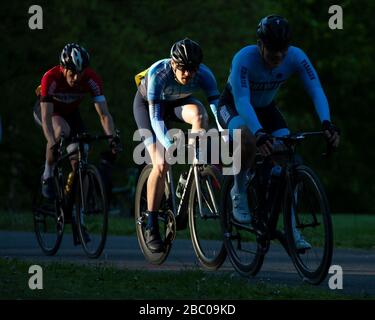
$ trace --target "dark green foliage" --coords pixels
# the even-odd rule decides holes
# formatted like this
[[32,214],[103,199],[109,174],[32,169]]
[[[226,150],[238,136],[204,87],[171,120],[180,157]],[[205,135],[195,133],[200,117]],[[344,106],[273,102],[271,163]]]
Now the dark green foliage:
[[[373,174],[374,153],[371,145],[374,137],[372,120],[375,92],[372,88],[374,65],[374,48],[373,41],[375,3],[371,1],[338,1],[344,11],[344,30],[331,30],[328,26],[330,2],[314,0],[299,2],[291,1],[216,1],[119,1],[80,0],[76,1],[39,1],[44,13],[44,30],[29,30],[28,25],[30,1],[15,1],[2,4],[0,25],[1,39],[0,62],[1,72],[0,81],[3,96],[0,112],[4,127],[3,140],[0,146],[0,207],[17,209],[30,207],[29,191],[35,188],[35,176],[44,156],[45,140],[40,129],[33,122],[31,111],[35,98],[34,91],[45,71],[57,64],[60,51],[67,42],[78,42],[87,48],[91,55],[92,67],[103,77],[105,93],[116,124],[122,133],[125,150],[119,161],[123,166],[133,166],[132,151],[136,143],[131,140],[136,127],[132,114],[132,104],[135,91],[134,75],[159,59],[167,57],[172,43],[186,36],[198,41],[204,49],[204,62],[215,72],[220,90],[224,87],[231,61],[235,52],[245,45],[255,43],[255,29],[260,17],[270,13],[279,13],[288,17],[293,29],[294,43],[307,53],[317,70],[330,103],[333,121],[342,129],[342,145],[331,161],[321,161],[318,152],[325,150],[318,141],[306,145],[303,150],[306,161],[319,172],[328,192],[333,211],[374,212],[375,208]],[[311,101],[295,76],[282,88],[277,100],[292,130],[320,129],[320,125]],[[98,118],[88,97],[80,108],[90,132],[99,132],[101,128]],[[120,174],[115,178],[120,181],[127,178]]]

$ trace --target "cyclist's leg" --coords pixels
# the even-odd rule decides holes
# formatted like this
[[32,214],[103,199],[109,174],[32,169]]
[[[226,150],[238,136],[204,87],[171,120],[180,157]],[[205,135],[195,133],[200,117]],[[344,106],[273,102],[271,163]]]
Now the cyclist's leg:
[[164,150],[160,143],[154,143],[147,146],[147,149],[151,158],[153,166],[147,181],[147,209],[148,217],[145,235],[146,243],[151,251],[155,252],[159,252],[163,250],[164,245],[159,232],[158,218],[161,202],[164,194],[166,174],[168,170],[168,164],[164,160]]
[[[254,136],[247,127],[244,120],[240,117],[234,107],[226,105],[220,105],[218,113],[218,118],[221,125],[224,129],[229,129],[230,139],[233,142],[234,129],[239,129],[241,134],[241,144],[239,145],[234,144],[233,151],[234,156],[241,154],[240,168],[234,168],[234,185],[231,191],[231,195],[233,206],[233,214],[237,221],[244,223],[251,223],[251,218],[248,206],[247,195],[247,183],[249,179],[249,169],[252,167],[255,156],[256,149],[255,138]],[[237,163],[235,160],[233,164]]]
[[[42,182],[42,192],[45,197],[49,198],[53,198],[53,182],[52,180],[54,165],[53,153],[51,149],[52,145],[48,143],[46,145],[46,152],[45,157],[46,159],[45,164],[45,168],[41,178]],[[69,134],[70,130],[69,126],[64,119],[60,116],[53,114],[52,119],[52,125],[54,133],[55,140],[58,140],[60,138],[62,131],[65,134]],[[40,103],[39,98],[34,105],[33,115],[35,122],[40,126],[42,126]]]
[[256,111],[257,116],[264,129],[269,133],[276,137],[280,137],[285,136],[290,134],[286,121],[281,113],[273,100],[270,105],[264,108],[258,109]]
[[[67,116],[64,117],[64,119],[68,125],[70,129],[69,133],[66,133],[68,136],[73,137],[77,135],[86,131],[85,126],[82,119],[78,109],[77,109]],[[76,154],[72,156],[71,155],[70,160],[73,171],[75,170],[78,164],[78,155]],[[67,152],[69,153],[74,151],[78,149],[78,143],[72,143],[67,146]]]
[[[61,135],[63,131],[65,136],[70,134],[70,128],[68,124],[64,118],[56,114],[55,114],[53,115],[52,116],[52,125],[54,133],[54,136],[56,141],[60,139]],[[47,142],[46,149],[46,164],[45,171],[42,176],[46,179],[52,176],[53,174],[53,167],[54,163],[53,152],[51,149],[52,145],[49,145]],[[42,123],[40,118],[36,112],[34,112],[34,118],[37,124],[41,125],[42,127]]]
[[[47,142],[46,149],[46,158],[45,169],[42,176],[42,192],[45,197],[50,198],[54,198],[53,189],[53,178],[54,162],[55,160],[53,156],[53,152],[51,149],[52,146]],[[57,115],[52,115],[52,125],[54,133],[55,140],[58,141],[63,131],[65,135],[69,135],[70,129],[67,123],[62,117]]]
[[[273,100],[268,106],[261,108],[257,109],[256,112],[259,121],[262,125],[263,129],[268,133],[273,135],[275,137],[280,137],[288,135],[290,133],[285,120],[283,116],[277,107]],[[262,181],[268,181],[273,164],[275,162],[277,163],[280,158],[274,157],[272,158],[273,162],[268,162],[262,169]],[[279,140],[275,140],[273,144],[275,150],[279,150],[279,147],[282,147],[282,142]]]
[[148,179],[147,186],[147,206],[149,211],[155,211],[159,210],[165,187],[165,180],[168,169],[168,164],[164,160],[164,150],[156,142],[147,146],[147,150],[151,158],[153,166],[152,170]]
[[138,128],[140,132],[148,132],[152,134],[144,137],[143,141],[150,156],[153,167],[150,175],[148,179],[147,190],[148,197],[147,202],[148,202],[147,206],[149,211],[156,211],[159,209],[164,190],[165,177],[168,170],[168,165],[164,160],[164,148],[156,140],[156,136],[152,128],[149,115],[149,110],[148,101],[143,98],[139,91],[137,91],[133,104],[133,114]]
[[151,132],[151,135],[147,136],[143,141],[150,156],[153,166],[147,182],[147,213],[148,215],[145,236],[145,240],[147,245],[151,251],[157,252],[163,250],[163,243],[160,236],[158,224],[158,213],[165,188],[165,179],[168,169],[168,165],[164,160],[164,149],[159,142],[157,144],[155,133],[153,132],[149,116],[149,109],[148,102],[142,96],[138,90],[133,105],[133,114],[139,130],[145,132]]
[[[198,100],[193,97],[187,97],[189,98],[181,99],[176,102],[177,107],[174,108],[174,117],[172,117],[172,120],[176,120],[180,122],[184,122],[189,124],[192,126],[191,133],[198,133],[208,129],[208,115],[206,110],[202,103]],[[207,162],[207,142],[205,135],[204,135],[199,138],[199,154],[198,158],[205,163]],[[189,137],[188,143],[191,145],[195,143],[195,137]],[[205,148],[205,150],[201,148]]]
[[202,103],[199,100],[192,98],[183,101],[181,107],[175,109],[175,113],[177,117],[187,123],[192,124],[192,132],[195,133],[200,131],[203,129],[207,130],[208,124],[208,115],[206,110]]
[[[70,128],[66,120],[61,116],[57,114],[53,114],[55,115],[52,115],[52,125],[54,133],[55,140],[58,141],[60,138],[63,132],[65,136],[69,136],[70,132]],[[46,152],[46,157],[48,164],[53,166],[54,162],[53,156],[53,152],[51,149],[52,146],[47,145]]]

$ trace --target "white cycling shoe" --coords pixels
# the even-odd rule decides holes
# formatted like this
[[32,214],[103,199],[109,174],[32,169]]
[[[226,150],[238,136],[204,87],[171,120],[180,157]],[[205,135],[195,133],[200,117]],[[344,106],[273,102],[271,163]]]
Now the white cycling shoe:
[[234,192],[233,188],[232,188],[230,193],[232,201],[233,209],[233,213],[234,219],[240,223],[246,224],[250,224],[251,222],[251,218],[250,211],[248,207],[247,193],[242,194]]
[[312,248],[311,244],[307,242],[296,228],[293,229],[293,234],[295,242],[296,249],[299,250],[308,250]]

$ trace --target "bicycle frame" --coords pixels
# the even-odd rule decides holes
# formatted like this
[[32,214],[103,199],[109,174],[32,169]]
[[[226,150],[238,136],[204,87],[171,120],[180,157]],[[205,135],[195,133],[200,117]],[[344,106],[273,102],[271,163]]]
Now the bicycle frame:
[[[88,163],[88,152],[89,144],[93,141],[104,139],[108,139],[113,137],[113,135],[102,135],[92,136],[85,134],[85,133],[69,139],[65,138],[63,132],[59,143],[58,154],[58,158],[56,162],[56,168],[58,173],[59,189],[59,204],[62,205],[63,211],[72,199],[64,194],[64,188],[62,168],[62,163],[74,155],[78,154],[78,161],[77,165],[73,168],[74,176],[73,185],[77,184],[77,172],[81,186],[82,184],[82,173],[85,169]],[[76,142],[78,143],[78,148],[70,152],[63,154],[63,149],[65,145],[65,140],[67,140],[73,143]],[[83,191],[81,187],[81,198],[83,202]],[[84,206],[82,210],[85,210]]]
[[[285,143],[284,147],[287,147],[282,150],[274,152],[272,156],[282,156],[286,158],[286,163],[283,167],[283,171],[279,187],[277,189],[273,199],[265,199],[265,194],[261,195],[262,199],[261,208],[257,207],[258,214],[261,215],[260,220],[263,221],[267,228],[267,234],[271,240],[277,238],[285,247],[285,239],[282,239],[278,230],[277,227],[283,200],[283,192],[280,192],[286,188],[287,188],[290,194],[293,183],[292,179],[293,177],[292,171],[294,166],[298,163],[296,151],[296,145],[308,136],[315,136],[324,134],[320,131],[319,131],[317,132],[304,132],[295,134],[290,137],[278,137],[275,139]],[[250,226],[239,223],[234,220],[233,219],[232,224],[241,229],[246,230],[259,235],[264,235],[258,228],[251,225]],[[262,165],[265,159],[256,161],[258,167]],[[314,217],[314,223],[307,226],[314,226],[318,225],[315,215]],[[297,218],[296,225],[303,227],[308,225],[301,225]],[[260,173],[256,172],[256,178],[259,178]],[[324,155],[329,154],[331,150],[327,149],[327,153],[323,154]],[[295,201],[293,198],[293,204]]]
[[[188,173],[187,179],[182,194],[181,198],[177,207],[175,196],[175,191],[173,179],[173,175],[172,166],[170,166],[167,175],[167,182],[170,187],[172,199],[174,216],[177,216],[181,214],[182,210],[186,209],[188,202],[188,197],[191,183],[195,183],[196,185],[199,210],[200,215],[203,219],[205,216],[202,209],[202,197],[199,174],[198,170],[204,165],[199,163],[195,153],[193,163],[190,167]],[[218,207],[214,198],[212,189],[210,184],[207,185],[209,192],[214,207],[213,209],[216,215],[218,214]],[[193,146],[186,145],[188,148]]]

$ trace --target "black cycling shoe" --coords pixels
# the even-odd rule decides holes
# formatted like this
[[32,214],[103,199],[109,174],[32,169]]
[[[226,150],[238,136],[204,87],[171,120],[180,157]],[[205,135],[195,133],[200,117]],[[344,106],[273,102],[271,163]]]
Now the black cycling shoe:
[[164,249],[164,244],[161,238],[158,226],[154,226],[150,228],[146,228],[144,235],[146,244],[149,249],[152,253],[158,253],[163,251]]
[[54,184],[54,178],[52,177],[45,179],[44,180],[42,176],[42,182],[41,180],[42,186],[42,193],[43,197],[47,198],[47,199],[51,200],[55,199]]

